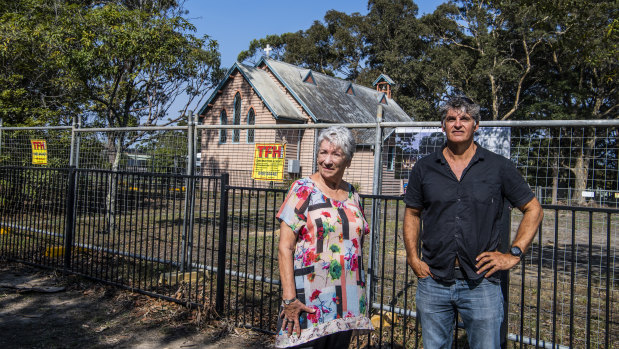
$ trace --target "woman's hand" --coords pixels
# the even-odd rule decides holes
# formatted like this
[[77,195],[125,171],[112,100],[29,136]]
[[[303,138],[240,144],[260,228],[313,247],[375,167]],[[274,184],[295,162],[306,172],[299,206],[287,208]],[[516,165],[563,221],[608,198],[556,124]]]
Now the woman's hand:
[[289,336],[294,334],[296,336],[300,336],[301,332],[300,323],[299,319],[302,312],[314,313],[315,309],[308,307],[298,300],[296,300],[288,305],[284,305],[284,308],[280,314],[280,317],[283,317],[282,324],[282,329],[288,332]]
[[[295,249],[296,239],[296,235],[288,225],[282,221],[280,225],[280,233],[279,252],[278,257],[280,273],[280,280],[282,287],[282,298],[289,299],[295,298],[296,291],[295,290],[294,276],[293,255]],[[300,335],[301,331],[300,326],[299,319],[302,312],[315,313],[314,309],[308,307],[297,299],[288,305],[284,304],[284,308],[280,314],[283,319],[282,325],[282,329],[288,332],[289,337],[291,334]]]

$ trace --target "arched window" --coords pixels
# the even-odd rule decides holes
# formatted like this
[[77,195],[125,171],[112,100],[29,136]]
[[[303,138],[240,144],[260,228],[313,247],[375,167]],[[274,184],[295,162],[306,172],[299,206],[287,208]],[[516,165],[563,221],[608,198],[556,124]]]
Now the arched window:
[[[255,125],[255,113],[253,108],[250,108],[250,109],[247,116],[247,124],[250,125]],[[255,130],[253,129],[248,129],[247,132],[247,143],[254,143],[254,134]]]
[[[222,128],[221,130],[220,128],[219,141],[221,143],[226,143],[227,139],[227,130]],[[220,116],[220,124],[224,126],[228,124],[226,111],[224,110],[222,110]]]
[[[234,98],[234,113],[233,124],[236,125],[240,125],[241,113],[241,97],[239,93],[237,92]],[[240,141],[240,129],[234,129],[233,132],[233,137],[232,142],[237,143]]]

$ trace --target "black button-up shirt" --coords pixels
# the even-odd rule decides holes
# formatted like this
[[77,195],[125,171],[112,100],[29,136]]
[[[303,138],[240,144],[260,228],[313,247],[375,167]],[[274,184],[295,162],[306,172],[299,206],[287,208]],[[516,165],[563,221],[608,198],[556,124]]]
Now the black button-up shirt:
[[[407,206],[422,210],[423,229],[420,235],[422,246],[422,258],[429,266],[432,273],[436,278],[446,281],[454,281],[454,262],[457,257],[467,277],[474,280],[484,276],[476,274],[475,259],[481,252],[497,250],[500,240],[500,224],[505,198],[509,201],[513,207],[520,207],[534,198],[532,191],[512,163],[507,159],[483,148],[477,144],[477,150],[470,162],[463,172],[459,181],[452,171],[441,150],[419,160],[411,171],[404,200]],[[489,278],[498,279],[498,272]]]

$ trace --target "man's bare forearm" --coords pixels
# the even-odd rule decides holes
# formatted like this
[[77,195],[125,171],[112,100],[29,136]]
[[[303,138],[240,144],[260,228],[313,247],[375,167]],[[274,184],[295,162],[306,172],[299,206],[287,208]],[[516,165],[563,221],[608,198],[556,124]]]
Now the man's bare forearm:
[[407,260],[413,260],[419,258],[418,247],[419,242],[420,226],[420,210],[415,208],[407,207],[405,211],[404,221],[403,226],[404,229],[403,234],[404,242],[407,255]]
[[517,246],[524,252],[527,250],[536,234],[539,226],[543,218],[543,210],[539,202],[535,197],[530,201],[519,208],[523,213],[523,217],[519,225],[516,236],[511,246]]

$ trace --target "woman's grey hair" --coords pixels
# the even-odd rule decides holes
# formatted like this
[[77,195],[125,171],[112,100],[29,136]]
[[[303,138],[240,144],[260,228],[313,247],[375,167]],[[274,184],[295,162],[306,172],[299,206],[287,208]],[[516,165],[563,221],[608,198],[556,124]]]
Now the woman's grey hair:
[[469,115],[475,121],[475,125],[478,125],[480,120],[480,106],[475,103],[467,97],[463,96],[457,97],[452,97],[440,107],[441,124],[444,125],[445,120],[448,110],[458,110],[463,112]]
[[344,153],[345,157],[348,161],[352,160],[353,155],[355,151],[356,145],[354,138],[351,131],[347,128],[343,126],[332,126],[321,131],[318,138],[318,145],[322,144],[322,141],[326,140],[330,142],[334,145],[340,148]]

